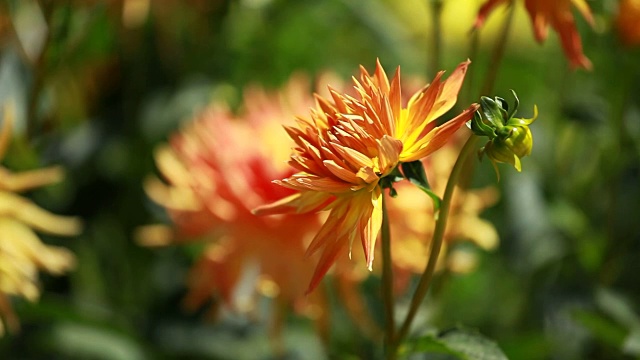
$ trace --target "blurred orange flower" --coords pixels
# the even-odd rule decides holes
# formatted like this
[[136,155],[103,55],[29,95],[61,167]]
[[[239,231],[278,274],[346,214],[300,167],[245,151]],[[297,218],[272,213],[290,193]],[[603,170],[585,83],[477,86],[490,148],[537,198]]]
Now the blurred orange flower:
[[[65,248],[44,245],[34,231],[63,236],[77,235],[81,229],[80,221],[76,218],[55,215],[39,207],[31,201],[16,193],[58,182],[62,179],[63,173],[60,167],[51,167],[15,174],[0,165],[0,336],[4,334],[5,327],[14,332],[19,326],[17,317],[11,307],[10,296],[23,297],[30,301],[36,301],[40,295],[38,284],[38,270],[44,270],[53,274],[61,274],[73,268],[75,261],[73,254]],[[10,113],[4,120],[0,134],[0,159],[4,157],[12,132],[12,117]]]
[[[572,67],[581,67],[587,69],[591,69],[592,65],[590,61],[583,53],[580,37],[577,31],[576,26],[572,12],[571,5],[575,6],[592,27],[594,23],[593,16],[589,7],[585,0],[525,0],[525,5],[531,19],[536,39],[540,44],[547,38],[549,24],[557,33],[560,37],[562,47]],[[478,28],[482,26],[488,15],[495,7],[502,3],[507,3],[511,4],[514,0],[488,0],[481,6],[474,26]]]
[[640,0],[620,0],[619,5],[618,15],[616,20],[616,24],[619,36],[624,44],[627,46],[636,46],[640,45]]
[[189,309],[197,309],[210,299],[219,296],[224,304],[241,311],[251,310],[257,293],[269,296],[303,311],[309,310],[309,299],[304,297],[305,284],[310,276],[312,268],[304,257],[304,248],[321,225],[317,214],[299,216],[256,217],[250,211],[257,206],[290,195],[294,191],[273,184],[270,179],[289,176],[293,173],[286,164],[290,149],[286,132],[282,130],[283,119],[290,119],[313,104],[308,81],[301,77],[294,77],[280,93],[268,93],[257,87],[248,88],[244,95],[243,108],[237,116],[221,105],[213,106],[203,112],[171,138],[169,145],[161,146],[156,153],[156,163],[165,181],[152,177],[145,182],[145,190],[153,200],[167,209],[175,228],[147,227],[143,229],[139,238],[145,245],[162,245],[202,240],[208,244],[188,277],[189,290],[184,303]]
[[[294,76],[280,92],[268,92],[258,86],[245,90],[241,111],[236,115],[221,105],[213,106],[203,112],[156,151],[156,163],[164,181],[150,176],[145,183],[145,190],[152,200],[166,208],[174,226],[152,225],[141,228],[137,236],[139,242],[148,246],[161,246],[173,243],[202,242],[207,244],[188,275],[188,291],[183,304],[190,310],[199,309],[212,299],[215,303],[210,314],[215,316],[218,305],[223,304],[242,312],[252,312],[259,294],[272,298],[278,303],[277,309],[291,308],[315,320],[321,336],[328,338],[329,313],[326,295],[323,290],[304,296],[313,271],[313,263],[305,255],[305,249],[321,226],[321,214],[285,215],[257,217],[250,212],[254,207],[294,194],[293,190],[273,184],[271,179],[291,176],[293,171],[286,162],[291,152],[290,140],[282,126],[296,115],[308,111],[314,102],[309,81],[300,76]],[[377,330],[369,315],[357,285],[369,275],[358,271],[345,255],[334,272],[337,295],[357,325],[373,338]],[[275,310],[273,326],[275,335],[283,314]],[[317,82],[322,83],[329,81],[341,88],[342,82],[327,75]]]
[[353,78],[358,98],[341,94],[330,88],[332,101],[316,95],[316,108],[311,110],[311,118],[297,117],[297,127],[284,127],[297,145],[288,163],[299,172],[276,183],[298,192],[275,202],[258,208],[254,212],[259,215],[278,214],[307,214],[322,210],[331,210],[328,218],[307,249],[307,256],[321,249],[321,257],[310,283],[308,292],[315,288],[348,243],[349,248],[356,239],[362,244],[367,268],[372,269],[376,241],[382,222],[382,194],[381,179],[393,172],[401,162],[411,162],[424,158],[443,146],[458,128],[472,117],[478,105],[474,104],[450,121],[437,127],[435,120],[452,108],[455,103],[470,61],[460,64],[446,81],[442,81],[443,71],[438,73],[432,83],[414,94],[403,108],[399,67],[390,83],[379,61],[372,77],[362,66],[359,81]]

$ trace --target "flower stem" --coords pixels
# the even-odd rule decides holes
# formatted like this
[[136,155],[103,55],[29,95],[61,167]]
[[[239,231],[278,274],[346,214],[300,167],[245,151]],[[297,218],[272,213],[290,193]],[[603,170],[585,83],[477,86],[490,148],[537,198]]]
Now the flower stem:
[[[385,329],[385,345],[390,355],[393,348],[392,345],[394,343],[395,333],[394,311],[393,282],[391,251],[391,239],[388,214],[386,204],[386,197],[383,193],[382,198],[382,209],[383,213],[381,233],[383,264],[382,275],[382,294],[385,312],[385,320],[386,324]],[[392,355],[388,358],[392,359],[394,355]]]
[[436,221],[435,227],[428,260],[426,268],[421,277],[415,292],[412,298],[409,310],[402,325],[395,338],[392,349],[396,352],[398,347],[408,332],[420,306],[430,286],[442,245],[447,223],[452,196],[465,162],[468,156],[475,148],[478,137],[472,134],[465,143],[453,167],[444,192],[442,200],[438,219]]
[[432,75],[437,73],[440,68],[441,57],[442,51],[442,40],[441,17],[443,4],[443,0],[430,0],[432,17],[432,39],[431,43],[432,45],[430,55],[431,60],[430,63],[430,69],[429,74]]
[[490,61],[487,74],[485,78],[483,86],[481,90],[481,95],[488,95],[492,92],[495,85],[500,64],[504,54],[508,40],[508,37],[513,20],[515,11],[515,4],[510,3],[508,13],[502,28],[499,39],[498,39],[493,51],[492,56]]

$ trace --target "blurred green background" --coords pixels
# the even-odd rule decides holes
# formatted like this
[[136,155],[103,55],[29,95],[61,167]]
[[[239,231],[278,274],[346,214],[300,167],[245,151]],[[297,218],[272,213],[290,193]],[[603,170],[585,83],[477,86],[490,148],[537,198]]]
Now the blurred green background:
[[[640,359],[640,78],[639,50],[621,46],[613,26],[617,0],[589,1],[597,21],[593,30],[579,17],[577,21],[586,54],[594,64],[593,71],[570,70],[554,31],[542,46],[534,41],[528,16],[519,3],[502,63],[492,63],[491,56],[506,10],[499,7],[479,34],[475,53],[470,30],[481,1],[442,0],[440,57],[434,56],[434,3],[427,0],[166,0],[58,1],[8,0],[0,6],[0,103],[14,102],[17,112],[15,138],[3,164],[16,172],[59,163],[68,170],[64,182],[27,194],[40,205],[56,213],[81,216],[86,224],[82,234],[74,238],[42,237],[46,243],[66,246],[77,255],[77,269],[63,278],[42,274],[43,295],[37,304],[18,299],[13,304],[22,322],[21,332],[0,338],[0,358],[7,359],[271,359],[267,324],[228,313],[215,323],[181,309],[180,301],[185,291],[184,278],[196,251],[191,247],[142,248],[132,240],[136,227],[168,219],[142,190],[142,178],[156,171],[151,151],[173,131],[213,100],[238,105],[243,87],[256,82],[275,89],[298,70],[313,75],[329,69],[347,78],[355,74],[360,64],[371,70],[377,57],[389,71],[399,64],[403,72],[431,79],[436,68],[450,70],[469,56],[473,62],[459,104],[460,108],[484,95],[510,97],[508,89],[516,89],[521,100],[520,115],[529,118],[536,103],[541,113],[532,127],[535,145],[531,156],[524,159],[522,174],[501,166],[500,203],[482,214],[497,227],[502,242],[496,252],[483,252],[478,269],[470,274],[441,277],[425,306],[431,324],[443,329],[463,324],[494,340],[511,359]],[[369,358],[377,355],[370,344],[338,310],[330,350],[323,348],[308,320],[291,316],[285,331],[286,359]],[[488,161],[475,166],[474,187],[497,183]],[[499,65],[493,93],[480,94],[487,72]],[[380,310],[375,286],[364,284],[363,291],[372,294],[372,309]]]

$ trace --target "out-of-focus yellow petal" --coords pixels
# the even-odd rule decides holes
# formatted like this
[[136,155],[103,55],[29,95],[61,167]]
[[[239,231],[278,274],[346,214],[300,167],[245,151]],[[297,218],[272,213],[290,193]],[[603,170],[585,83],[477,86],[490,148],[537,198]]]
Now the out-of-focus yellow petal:
[[47,271],[54,274],[59,274],[72,269],[75,265],[75,259],[72,253],[65,248],[47,245],[43,244],[32,229],[25,224],[15,220],[7,218],[0,218],[0,226],[4,231],[11,235],[2,235],[3,249],[12,249],[13,254],[28,259],[35,264]]
[[56,215],[39,207],[32,202],[15,194],[4,191],[0,191],[0,217],[7,217],[14,218],[24,223],[37,230],[56,235],[67,236],[77,235],[81,230],[81,222],[78,218],[65,216]]
[[175,231],[170,226],[162,224],[158,224],[154,225],[148,225],[137,228],[133,235],[136,243],[142,246],[155,247],[168,245],[175,241],[176,237]]
[[182,187],[174,187],[168,186],[155,177],[147,177],[144,182],[143,187],[150,198],[155,202],[169,209],[183,211],[196,211],[202,209],[203,205],[190,188]]
[[0,189],[12,192],[20,192],[47,185],[53,184],[61,181],[64,177],[64,172],[62,168],[58,166],[45,168],[17,173],[13,173],[5,169],[0,167]]

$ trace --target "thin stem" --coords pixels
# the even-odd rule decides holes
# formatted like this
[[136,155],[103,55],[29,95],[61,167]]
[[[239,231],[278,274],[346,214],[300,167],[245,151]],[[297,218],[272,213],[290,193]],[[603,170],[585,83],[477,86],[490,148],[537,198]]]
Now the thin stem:
[[430,64],[430,70],[427,76],[431,76],[439,71],[440,67],[442,50],[442,44],[441,17],[443,4],[443,0],[430,0],[431,5],[432,21],[433,26],[432,33],[432,40],[431,42],[432,46],[430,56],[431,59]]
[[[474,98],[475,86],[475,76],[476,72],[475,70],[476,66],[470,66],[467,72],[465,83],[466,89],[464,99],[461,103],[465,104],[473,102],[472,99]],[[477,56],[480,42],[479,30],[474,28],[470,33],[470,38],[468,58],[476,60]]]
[[412,298],[409,310],[401,327],[396,336],[393,349],[395,351],[407,334],[422,302],[428,291],[436,266],[442,245],[447,223],[452,196],[467,157],[475,148],[478,137],[472,134],[464,145],[453,167],[444,192],[441,204],[439,216],[436,222],[427,265],[420,279],[415,292]]
[[493,51],[488,72],[481,90],[481,95],[485,95],[490,94],[493,90],[502,58],[503,58],[507,43],[515,11],[515,6],[512,2],[509,6],[508,14],[506,18],[499,38]]
[[[388,351],[391,351],[395,336],[394,308],[393,287],[392,261],[391,254],[391,239],[388,214],[386,206],[386,197],[383,192],[382,199],[382,207],[383,215],[381,231],[382,251],[383,258],[382,287],[382,295],[384,304],[386,325],[385,330],[385,341]],[[390,353],[389,359],[395,358],[393,354],[389,352]]]
[[28,97],[26,120],[26,135],[28,139],[33,138],[37,133],[39,129],[39,125],[37,120],[37,113],[40,97],[45,84],[46,68],[45,59],[52,41],[52,23],[51,19],[53,15],[53,5],[47,1],[37,1],[42,11],[47,28],[41,51],[34,60],[32,64],[33,79],[33,83],[29,92]]

